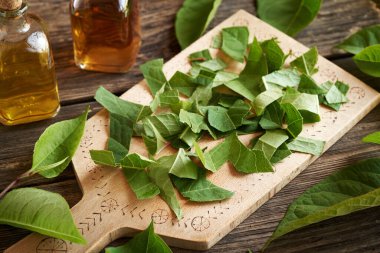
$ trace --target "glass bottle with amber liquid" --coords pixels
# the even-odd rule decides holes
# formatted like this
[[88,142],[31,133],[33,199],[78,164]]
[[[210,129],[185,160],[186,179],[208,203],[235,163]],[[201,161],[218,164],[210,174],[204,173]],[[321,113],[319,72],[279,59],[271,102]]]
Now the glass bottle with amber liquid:
[[74,49],[74,56],[76,65],[82,69],[105,72],[118,73],[125,73],[134,63],[140,48],[141,41],[140,30],[140,23],[138,5],[138,0],[71,0],[70,5],[71,19]]
[[7,125],[15,125],[45,119],[56,115],[60,107],[54,64],[52,52],[49,42],[46,28],[41,19],[35,15],[27,13],[28,5],[20,0],[0,0],[0,123]]

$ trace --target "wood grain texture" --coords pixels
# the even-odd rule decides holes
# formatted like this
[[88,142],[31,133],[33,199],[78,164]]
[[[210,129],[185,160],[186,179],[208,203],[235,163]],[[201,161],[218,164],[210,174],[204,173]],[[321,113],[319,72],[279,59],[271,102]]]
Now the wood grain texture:
[[[87,104],[78,102],[91,101],[97,86],[102,84],[119,95],[142,78],[135,65],[130,73],[123,75],[116,75],[82,71],[74,67],[68,16],[68,2],[63,0],[45,1],[29,0],[32,11],[42,16],[48,23],[52,40],[63,105],[78,104],[63,107],[58,117],[52,120],[12,128],[0,127],[0,189],[22,172],[29,168],[34,144],[40,133],[52,122],[76,116]],[[360,139],[367,134],[380,129],[380,107],[378,107],[348,133],[325,154],[273,198],[252,215],[208,252],[244,252],[249,248],[258,250],[275,228],[293,199],[305,190],[332,172],[361,159],[380,156],[380,147],[373,145],[360,143]],[[307,227],[299,231],[294,232],[274,243],[267,252],[379,252],[380,244],[379,207]],[[298,35],[299,40],[309,46],[316,44],[322,54],[332,59],[346,56],[334,51],[332,47],[353,31],[360,27],[380,22],[378,14],[371,6],[368,0],[336,0],[334,1],[325,1],[318,18],[303,32]],[[143,31],[143,46],[138,59],[138,64],[155,57],[163,57],[167,60],[180,51],[174,36],[173,24],[175,14],[181,4],[181,0],[159,0],[155,1],[141,0]],[[48,180],[37,177],[22,182],[21,186],[36,186],[61,193],[69,202],[71,206],[78,202],[82,197],[71,166],[60,178]],[[213,24],[218,23],[239,9],[245,9],[250,12],[255,13],[253,0],[225,0]],[[25,236],[27,231],[0,225],[0,252]],[[380,84],[380,79],[372,78],[359,72],[350,58],[334,60],[335,63],[354,74],[367,83],[375,86]],[[174,248],[173,252],[194,252]],[[123,239],[113,243],[117,245],[129,239]],[[99,107],[94,103],[95,112]]]
[[[91,100],[98,86],[103,85],[116,94],[120,94],[142,79],[138,69],[139,65],[149,59],[162,57],[166,60],[170,59],[180,51],[174,32],[174,22],[176,13],[184,0],[140,0],[142,31],[142,47],[135,66],[126,74],[108,74],[84,71],[77,68],[74,64],[68,4],[68,0],[41,1],[37,0],[29,0],[30,11],[39,15],[45,20],[49,27],[56,67],[61,99],[64,105]],[[324,2],[321,10],[315,21],[307,28],[297,36],[297,40],[308,46],[317,45],[322,56],[335,57],[342,54],[332,50],[335,45],[346,37],[352,32],[362,27],[380,22],[380,14],[374,9],[369,0],[329,0]],[[220,7],[215,19],[210,28],[217,24],[241,8],[255,15],[255,5],[253,0],[225,0]]]

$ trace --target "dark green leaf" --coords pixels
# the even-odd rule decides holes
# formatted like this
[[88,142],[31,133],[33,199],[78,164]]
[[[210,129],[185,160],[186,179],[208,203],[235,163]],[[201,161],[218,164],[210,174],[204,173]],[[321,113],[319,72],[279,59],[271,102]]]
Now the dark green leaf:
[[305,74],[302,74],[301,77],[298,89],[298,91],[303,92],[301,93],[315,94],[319,95],[320,94],[326,94],[327,92],[326,90],[318,86],[314,80],[309,76]]
[[307,190],[290,205],[286,214],[269,240],[267,241],[266,246],[272,241],[283,235],[311,224],[332,218],[352,213],[361,210],[380,205],[380,198],[378,197],[380,193],[380,159],[370,159],[356,164],[339,171],[328,177],[316,185]]
[[80,143],[81,138],[83,135],[89,108],[83,113],[83,114],[76,118],[59,122],[48,127],[39,138],[34,147],[33,162],[30,172],[38,173],[46,178],[52,178],[57,176],[65,170],[75,153]]
[[110,135],[108,141],[108,149],[114,153],[116,161],[119,163],[122,158],[127,154],[128,154],[131,140],[133,133],[133,122],[127,118],[120,115],[111,113],[110,116]]
[[293,36],[305,28],[308,24],[312,22],[317,15],[323,0],[275,0],[277,1],[270,0],[258,0],[257,2],[258,8],[257,12],[259,17],[266,22],[289,35]]
[[138,234],[124,245],[117,247],[110,247],[106,248],[105,253],[143,253],[172,253],[171,249],[167,245],[159,236],[154,233],[153,221],[151,222],[148,228],[144,231]]
[[285,143],[285,141],[289,139],[289,138],[285,131],[283,130],[267,130],[264,135],[261,136],[258,140],[253,148],[253,150],[259,150],[263,151],[268,160],[271,160],[272,157],[280,146]]
[[270,130],[271,129],[278,129],[282,127],[282,124],[284,115],[284,111],[281,107],[277,100],[268,106],[266,108],[263,115],[260,120],[259,125],[264,129]]
[[370,46],[366,48],[356,55],[353,58],[356,64],[361,71],[369,75],[376,77],[380,77],[380,44]]
[[261,93],[257,96],[253,102],[253,108],[258,116],[262,115],[264,112],[266,107],[274,102],[283,96],[283,93],[276,90],[269,90]]
[[222,1],[223,0],[203,0],[201,1],[185,0],[182,7],[178,12],[176,16],[175,27],[176,36],[179,43],[182,49],[186,48],[203,34],[214,17],[217,10]]
[[198,179],[194,180],[190,179],[184,179],[176,177],[172,177],[173,182],[175,186],[181,194],[183,196],[191,201],[198,202],[206,202],[223,200],[229,198],[233,195],[233,192],[226,190],[215,185],[211,182],[207,180],[205,172],[199,170],[200,174]]
[[291,104],[287,103],[281,105],[281,106],[285,113],[285,121],[287,124],[287,131],[290,135],[292,138],[296,138],[302,131],[303,125],[303,120],[302,116],[298,110]]
[[270,161],[271,161],[272,164],[275,164],[281,161],[292,154],[292,153],[287,146],[286,143],[284,143],[279,147],[278,147],[276,151],[273,155]]
[[337,46],[337,47],[346,51],[353,54],[357,54],[365,48],[376,44],[380,44],[380,25],[374,25],[362,29],[349,37],[344,41],[338,45]]
[[25,229],[39,233],[44,235],[71,241],[72,242],[82,244],[86,244],[86,241],[77,229],[72,217],[69,206],[64,198],[58,194],[35,188],[20,188],[22,189],[11,190],[0,202],[0,224],[3,224]]
[[284,53],[280,47],[275,39],[271,39],[265,41],[261,43],[261,46],[265,54],[267,60],[268,68],[269,73],[279,70],[283,65],[286,58],[286,57]]

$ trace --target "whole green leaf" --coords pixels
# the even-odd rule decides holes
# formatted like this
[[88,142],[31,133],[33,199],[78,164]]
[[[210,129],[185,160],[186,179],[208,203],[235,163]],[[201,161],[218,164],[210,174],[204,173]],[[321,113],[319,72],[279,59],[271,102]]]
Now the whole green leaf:
[[154,233],[153,221],[151,222],[148,228],[144,231],[138,234],[124,245],[117,247],[110,247],[106,248],[105,253],[137,253],[141,252],[148,253],[172,253],[171,249],[167,245],[159,236]]
[[265,54],[267,60],[268,68],[269,73],[272,73],[274,71],[280,70],[283,65],[285,61],[286,57],[284,53],[280,47],[276,39],[271,39],[265,41],[261,43],[261,46]]
[[378,45],[373,45],[368,47],[364,49],[353,58],[356,64],[361,71],[369,75],[376,77],[380,77],[380,44],[376,44]]
[[194,83],[191,77],[188,75],[179,71],[177,71],[172,77],[169,81],[170,85],[173,89],[176,89],[181,93],[189,97],[191,96],[198,85],[199,84]]
[[185,0],[182,7],[177,13],[175,23],[175,30],[177,39],[182,49],[186,48],[188,46],[201,36],[205,31],[214,17],[220,4],[221,4],[222,0],[200,0],[202,1]]
[[206,202],[217,201],[226,199],[230,198],[234,193],[226,190],[215,185],[211,182],[207,180],[205,172],[200,170],[200,174],[198,179],[194,180],[190,179],[184,179],[176,177],[172,177],[173,182],[175,186],[181,194],[183,196],[191,201],[196,202]]
[[0,202],[0,224],[4,224],[25,229],[39,233],[44,235],[71,241],[72,242],[82,244],[86,244],[86,241],[77,229],[72,217],[69,206],[64,198],[58,194],[34,188],[22,188],[10,191]]
[[298,73],[295,69],[282,69],[277,71],[276,71],[262,77],[263,82],[266,90],[271,90],[273,89],[278,90],[282,90],[283,88],[290,87],[296,87],[299,85],[300,81],[300,77]]
[[122,99],[114,95],[101,86],[98,89],[95,96],[96,101],[106,108],[110,113],[117,114],[127,118],[135,123],[139,121],[148,115],[153,114],[149,106],[145,106],[138,104],[133,103]]
[[380,132],[375,132],[373,133],[372,133],[366,136],[361,140],[366,143],[371,143],[380,144]]
[[317,15],[323,0],[275,0],[277,1],[269,0],[258,0],[257,3],[258,7],[257,12],[259,17],[266,22],[270,24],[289,35],[293,36],[302,30],[308,25],[312,22]]
[[163,72],[163,59],[155,59],[145,63],[140,66],[140,69],[147,83],[149,88],[153,95],[157,95],[156,94],[167,82],[165,75]]
[[290,65],[294,68],[295,68],[302,73],[306,74],[306,75],[310,76],[319,71],[316,67],[318,60],[318,51],[316,47],[313,47],[308,51],[291,62]]
[[[75,153],[79,145],[84,132],[85,124],[89,109],[88,107],[83,114],[76,118],[59,122],[48,127],[39,138],[34,147],[33,162],[30,172],[38,173],[46,178],[52,178],[57,176],[65,170]],[[47,165],[50,169],[45,169]],[[52,167],[52,164],[57,165]]]
[[301,77],[298,89],[298,91],[303,92],[301,93],[315,94],[319,95],[320,94],[326,94],[327,91],[321,87],[319,87],[315,81],[309,76],[305,74],[302,74]]
[[259,150],[263,151],[268,160],[271,160],[272,157],[275,153],[277,149],[289,139],[289,138],[285,131],[283,130],[267,130],[264,135],[261,136],[258,140],[253,148],[253,150]]
[[114,113],[110,113],[110,135],[108,141],[108,150],[112,151],[115,156],[115,160],[119,163],[122,158],[129,152],[130,143],[132,138],[133,132],[133,127],[134,123],[129,119],[123,116]]
[[283,96],[283,93],[276,90],[268,90],[261,93],[257,96],[253,102],[253,108],[258,116],[262,115],[264,112],[266,107]]
[[284,111],[278,101],[275,101],[268,106],[267,106],[259,122],[260,126],[264,129],[268,130],[273,129],[277,129],[282,128],[283,119],[284,115]]
[[239,62],[244,62],[244,57],[247,49],[248,43],[249,32],[247,27],[230,27],[222,29],[222,41],[221,50],[233,59],[234,59]]
[[380,25],[374,25],[362,29],[359,31],[353,34],[341,43],[337,45],[337,49],[338,48],[345,50],[345,51],[353,54],[357,54],[365,48],[376,44],[380,44]]
[[286,214],[269,240],[267,241],[266,246],[272,241],[283,235],[311,224],[332,218],[344,215],[361,210],[380,205],[380,159],[370,159],[358,163],[348,167],[333,174],[314,186],[307,190],[290,205]]
[[296,139],[289,143],[287,145],[290,150],[303,153],[307,153],[312,154],[317,156],[321,155],[324,149],[325,142],[318,140],[311,139],[300,136],[299,135]]
[[179,116],[180,121],[188,125],[194,133],[199,133],[203,130],[207,130],[209,129],[205,121],[204,116],[200,115],[200,114],[188,112],[184,110],[181,110]]
[[178,219],[182,219],[182,210],[180,205],[176,196],[175,190],[171,181],[169,175],[173,162],[173,156],[168,156],[166,157],[162,157],[149,167],[148,174],[152,181],[159,187],[160,191],[160,195],[162,198],[169,206],[173,211]]
[[302,131],[303,125],[303,119],[301,113],[291,104],[287,103],[281,105],[285,113],[285,121],[287,124],[287,131],[290,135],[292,138],[296,138]]

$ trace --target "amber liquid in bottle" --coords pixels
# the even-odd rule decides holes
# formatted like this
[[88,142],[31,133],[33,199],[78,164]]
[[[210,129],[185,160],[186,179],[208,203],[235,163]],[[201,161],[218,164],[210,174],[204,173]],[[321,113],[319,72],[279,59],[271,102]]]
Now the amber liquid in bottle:
[[[141,42],[139,13],[137,0],[90,0],[81,6],[80,0],[71,0],[71,18],[74,48],[74,54],[76,65],[83,69],[106,72],[121,73],[126,72],[134,63],[139,50]],[[76,8],[76,5],[81,7]]]
[[56,78],[53,59],[51,50],[44,26],[38,17],[30,14],[25,14],[9,19],[0,16],[0,30],[6,31],[4,37],[0,37],[0,122],[5,125],[13,125],[45,119],[55,116],[60,108]]

